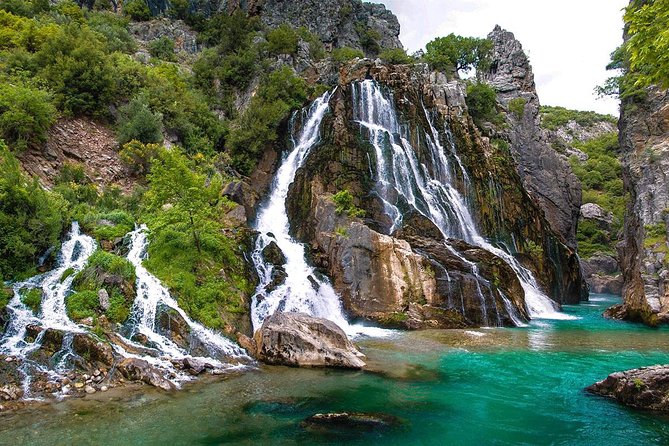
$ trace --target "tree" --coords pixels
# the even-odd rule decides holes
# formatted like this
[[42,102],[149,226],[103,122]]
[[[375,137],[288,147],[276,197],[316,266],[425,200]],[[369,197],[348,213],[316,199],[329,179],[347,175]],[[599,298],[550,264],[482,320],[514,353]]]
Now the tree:
[[391,49],[387,49],[381,52],[379,56],[384,62],[392,64],[410,64],[414,62],[413,58],[407,55],[404,49],[400,48],[395,48]]
[[434,69],[442,71],[451,71],[451,70],[468,72],[472,67],[479,71],[483,71],[489,68],[493,43],[488,39],[484,39],[459,36],[452,33],[445,37],[440,37],[433,40],[426,45],[426,52],[424,58],[431,66]]
[[10,82],[0,84],[0,136],[15,149],[20,151],[26,149],[29,145],[43,143],[46,139],[46,133],[56,119],[56,110],[51,101],[51,97],[47,92],[27,86],[15,85]]
[[172,62],[176,61],[175,48],[174,41],[166,36],[164,36],[152,41],[149,45],[149,52],[152,56],[165,61]]
[[494,89],[487,84],[480,82],[475,82],[467,85],[466,103],[468,107],[469,113],[477,123],[481,123],[483,121],[493,121],[496,114],[496,93]]
[[297,53],[299,37],[297,33],[293,28],[286,24],[281,24],[280,26],[267,32],[268,50],[270,53],[275,55],[284,54],[294,55]]
[[193,162],[186,157],[177,147],[168,150],[164,149],[159,151],[158,156],[152,161],[150,173],[147,177],[150,187],[146,195],[153,210],[159,208],[165,210],[160,215],[159,226],[166,225],[175,225],[179,227],[187,227],[192,236],[193,243],[198,253],[202,254],[202,234],[217,230],[210,222],[215,218],[216,206],[211,205],[220,201],[222,184],[220,176],[208,177],[197,170]]
[[119,109],[118,130],[118,140],[121,145],[125,144],[133,140],[137,140],[145,144],[162,142],[163,138],[161,130],[162,122],[162,116],[158,113],[152,113],[146,101],[142,96],[138,96],[124,106]]
[[21,170],[20,164],[1,139],[0,141],[0,277],[11,279],[35,266],[37,259],[48,249],[56,245],[66,222],[66,204],[60,196],[43,190],[36,180],[28,178]]
[[665,0],[642,1],[635,0],[626,8],[624,18],[627,28],[628,39],[624,45],[624,50],[629,59],[629,70],[638,75],[635,81],[636,86],[644,86],[656,84],[664,88],[669,88],[669,1]]

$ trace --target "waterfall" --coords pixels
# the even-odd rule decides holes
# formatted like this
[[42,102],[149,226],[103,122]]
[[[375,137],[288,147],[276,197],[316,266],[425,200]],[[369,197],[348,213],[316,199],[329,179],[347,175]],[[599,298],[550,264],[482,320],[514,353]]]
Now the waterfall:
[[[525,301],[529,315],[534,318],[546,318],[565,319],[570,317],[557,311],[554,302],[539,290],[538,284],[528,269],[524,268],[511,254],[492,245],[479,234],[465,199],[453,184],[454,177],[459,172],[467,186],[469,182],[467,174],[456,152],[452,136],[447,131],[448,153],[441,144],[439,136],[424,106],[423,110],[429,125],[429,132],[424,135],[431,163],[431,170],[423,163],[419,162],[416,152],[409,141],[409,130],[400,124],[393,101],[392,95],[386,95],[374,80],[367,80],[352,84],[353,106],[353,118],[368,135],[377,157],[377,191],[381,198],[387,213],[392,219],[391,233],[400,227],[402,219],[402,207],[408,205],[433,222],[447,238],[460,239],[486,250],[500,257],[515,271],[525,293]],[[459,171],[454,171],[447,154],[455,161]],[[488,317],[484,299],[481,293],[484,317]],[[502,295],[506,307],[512,306],[507,297]],[[453,253],[469,264],[456,250],[452,249]],[[472,267],[472,273],[479,277],[477,270]],[[510,315],[512,319],[520,319],[515,315]]]
[[[267,202],[260,210],[256,220],[255,229],[259,232],[252,258],[259,277],[259,284],[252,299],[252,322],[255,331],[260,327],[265,318],[276,312],[299,312],[330,320],[339,326],[349,335],[363,334],[382,335],[387,331],[376,328],[349,324],[344,314],[339,297],[327,279],[321,276],[306,262],[304,246],[291,237],[286,205],[289,188],[295,178],[297,170],[301,167],[313,147],[320,141],[320,124],[328,109],[333,92],[329,92],[316,99],[308,109],[302,110],[302,127],[297,133],[293,132],[293,148],[284,157],[273,181]],[[273,280],[274,266],[266,262],[261,252],[274,241],[285,255],[285,281],[274,289],[267,289]]]
[[128,323],[130,335],[123,340],[136,347],[146,348],[142,345],[138,345],[129,339],[138,333],[144,335],[152,347],[162,356],[167,356],[173,359],[181,359],[192,356],[186,351],[168,338],[157,332],[156,325],[156,318],[159,306],[167,307],[177,312],[189,326],[191,336],[195,336],[202,344],[211,357],[195,357],[218,367],[229,367],[218,359],[227,358],[248,358],[243,350],[226,338],[194,321],[189,317],[158,279],[147,271],[142,262],[146,255],[148,244],[146,225],[142,225],[129,234],[130,240],[130,248],[126,258],[135,266],[137,293]]
[[[76,274],[84,268],[89,258],[97,248],[96,242],[90,237],[81,233],[78,222],[73,222],[71,229],[63,244],[54,269],[13,285],[14,296],[7,305],[10,320],[0,345],[0,351],[4,354],[23,358],[30,352],[40,347],[41,336],[32,342],[26,340],[27,325],[35,325],[44,329],[55,329],[67,332],[85,332],[84,328],[71,321],[67,315],[65,305],[65,299],[70,290]],[[39,289],[42,294],[41,306],[37,316],[21,300],[21,294],[33,289]],[[70,273],[65,279],[61,280],[65,272]]]

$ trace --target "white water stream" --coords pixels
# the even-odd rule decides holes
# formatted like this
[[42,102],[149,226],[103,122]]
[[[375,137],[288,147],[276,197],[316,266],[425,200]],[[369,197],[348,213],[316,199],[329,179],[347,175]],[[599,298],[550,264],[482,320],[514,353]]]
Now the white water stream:
[[[509,253],[492,245],[480,235],[473,220],[466,201],[453,184],[453,173],[444,149],[427,111],[423,108],[430,126],[430,134],[424,134],[433,168],[433,172],[423,163],[419,162],[416,152],[409,142],[408,131],[399,122],[391,95],[387,97],[375,81],[367,80],[353,84],[354,119],[369,133],[369,140],[375,149],[377,160],[378,192],[383,201],[386,213],[392,217],[393,223],[388,233],[391,233],[401,225],[402,214],[400,198],[436,225],[445,237],[463,240],[491,252],[504,260],[516,273],[525,293],[525,300],[529,316],[536,318],[567,319],[571,317],[557,311],[555,303],[540,290],[533,275]],[[459,172],[467,186],[468,178],[456,152],[454,142],[449,138],[449,154],[458,164]],[[504,295],[506,308],[512,305]],[[481,294],[484,310],[486,314],[485,300]],[[518,323],[518,317],[510,313],[511,317]],[[479,276],[474,267],[472,273]],[[456,251],[452,250],[455,254],[462,258]]]
[[[387,334],[387,330],[348,323],[344,314],[339,297],[327,279],[320,276],[306,261],[304,246],[289,235],[290,225],[287,214],[286,203],[289,187],[294,180],[296,173],[320,138],[320,124],[328,109],[328,104],[332,93],[328,92],[314,101],[310,108],[302,111],[302,126],[298,134],[293,137],[293,148],[284,158],[275,176],[267,203],[258,213],[255,229],[260,232],[252,257],[259,276],[259,284],[252,299],[252,319],[254,330],[259,329],[266,317],[277,312],[299,312],[327,319],[337,324],[350,336],[361,334],[380,336]],[[286,259],[284,267],[286,275],[285,282],[269,292],[266,288],[272,281],[274,267],[263,259],[262,250],[273,241],[276,243],[283,253]]]

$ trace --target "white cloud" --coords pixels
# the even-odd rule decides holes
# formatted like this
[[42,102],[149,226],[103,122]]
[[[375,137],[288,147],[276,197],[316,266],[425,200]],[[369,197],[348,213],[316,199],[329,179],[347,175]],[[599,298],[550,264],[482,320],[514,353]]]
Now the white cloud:
[[409,52],[424,48],[425,44],[436,37],[452,33],[469,36],[485,37],[497,24],[514,33],[530,57],[541,102],[547,105],[558,105],[580,110],[595,110],[603,113],[618,114],[618,103],[614,100],[597,99],[593,92],[594,87],[603,83],[611,74],[605,70],[610,54],[622,41],[622,10],[627,4],[628,0],[564,0],[558,1],[512,0],[376,0],[383,3],[398,16],[402,28],[400,37]]

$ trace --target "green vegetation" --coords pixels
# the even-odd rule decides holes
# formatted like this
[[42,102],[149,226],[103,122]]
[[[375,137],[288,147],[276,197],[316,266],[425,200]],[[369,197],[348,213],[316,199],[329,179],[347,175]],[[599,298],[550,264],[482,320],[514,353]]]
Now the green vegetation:
[[479,126],[483,122],[494,122],[498,120],[498,114],[496,108],[496,93],[494,89],[486,83],[478,82],[472,82],[467,85],[466,95],[466,103],[468,107],[469,113]]
[[625,207],[625,197],[621,175],[621,164],[617,157],[619,149],[616,131],[601,136],[584,143],[576,142],[572,145],[588,155],[588,160],[582,164],[575,155],[570,158],[572,169],[576,175],[582,182],[582,203],[594,203],[600,206],[606,211],[611,212],[614,217],[610,234],[592,221],[580,221],[577,236],[579,252],[582,257],[587,258],[598,251],[615,255],[615,236],[622,227]]
[[267,32],[268,50],[271,54],[276,55],[285,54],[294,55],[297,53],[299,37],[298,33],[293,28],[286,24],[281,24],[280,26]]
[[395,48],[391,49],[387,49],[383,51],[379,54],[379,58],[383,60],[384,62],[392,64],[410,64],[414,62],[414,59],[406,54],[405,50],[401,48]]
[[149,45],[148,49],[151,56],[155,57],[164,61],[171,62],[176,61],[175,46],[173,40],[164,36],[152,41]]
[[158,154],[161,148],[161,146],[157,144],[144,144],[136,140],[133,140],[125,144],[124,144],[120,152],[121,159],[138,175],[146,175],[149,171],[151,162]]
[[42,290],[38,288],[30,288],[32,289],[22,290],[20,294],[22,303],[28,307],[36,315],[39,311],[41,306],[42,298]]
[[364,54],[361,50],[348,47],[343,47],[335,49],[331,52],[331,56],[334,61],[339,63],[343,63],[347,62],[356,58],[364,58]]
[[662,222],[644,226],[645,233],[644,244],[644,248],[651,249],[655,252],[669,254],[669,246],[667,246],[667,228],[666,223]]
[[25,273],[33,268],[38,258],[49,248],[58,244],[60,235],[66,224],[64,213],[66,205],[62,198],[41,188],[37,181],[28,178],[21,170],[19,162],[0,139],[0,277],[12,278]]
[[508,106],[509,110],[514,114],[517,119],[522,119],[524,115],[525,106],[527,103],[526,99],[522,97],[517,97],[509,101]]
[[119,109],[118,128],[118,139],[120,144],[123,145],[131,141],[135,140],[145,144],[156,143],[162,142],[163,138],[161,130],[162,116],[160,113],[152,113],[144,97],[140,96],[130,101],[128,104]]
[[46,139],[47,132],[55,120],[56,110],[51,101],[51,95],[45,91],[28,85],[15,85],[9,81],[0,85],[0,138],[4,138],[7,143],[17,150],[21,151],[26,149],[29,145],[43,143]]
[[[75,320],[91,317],[96,318],[104,313],[110,321],[121,323],[125,321],[129,315],[135,296],[134,284],[136,279],[134,266],[127,259],[102,250],[97,250],[90,258],[85,269],[78,273],[74,280],[74,293],[66,298],[66,306],[68,315]],[[98,294],[100,289],[105,289],[110,297],[110,308],[105,312],[100,305]]]
[[628,58],[629,70],[636,74],[635,85],[642,86],[657,84],[664,88],[669,87],[669,42],[667,34],[667,23],[669,23],[669,2],[662,0],[649,1],[633,0],[625,11],[624,20],[627,27],[628,39],[623,48]]
[[240,241],[225,235],[222,217],[230,207],[230,203],[221,196],[223,178],[202,159],[197,163],[189,159],[175,147],[168,151],[163,149],[151,165],[151,172],[148,176],[147,206],[145,217],[151,229],[151,241],[146,267],[164,282],[176,296],[181,306],[195,318],[210,327],[223,328],[227,318],[246,312],[244,296],[253,291],[253,285],[246,279],[246,265],[239,247]]
[[4,311],[7,306],[12,298],[13,295],[12,290],[5,287],[3,278],[0,275],[0,311]]
[[555,130],[571,121],[575,122],[581,126],[588,127],[601,122],[608,122],[612,124],[616,124],[617,120],[614,116],[609,115],[605,115],[590,111],[584,111],[572,110],[556,106],[541,106],[540,110],[541,120],[541,126],[546,129],[551,130]]
[[424,58],[430,65],[434,69],[447,72],[452,71],[461,71],[468,72],[472,67],[478,71],[484,71],[488,69],[491,61],[491,54],[493,46],[492,41],[485,39],[459,36],[452,33],[445,37],[440,37],[433,40],[426,45],[426,52]]
[[336,206],[335,210],[337,214],[346,213],[350,217],[364,217],[365,213],[362,209],[358,208],[354,203],[354,198],[352,194],[349,190],[345,189],[334,194],[332,198]]
[[368,27],[365,23],[359,22],[355,24],[355,29],[360,39],[360,44],[364,51],[373,55],[377,55],[381,51],[381,47],[379,43],[381,36],[379,32]]
[[123,13],[128,16],[137,21],[145,21],[151,19],[151,13],[146,0],[130,0],[123,3]]

